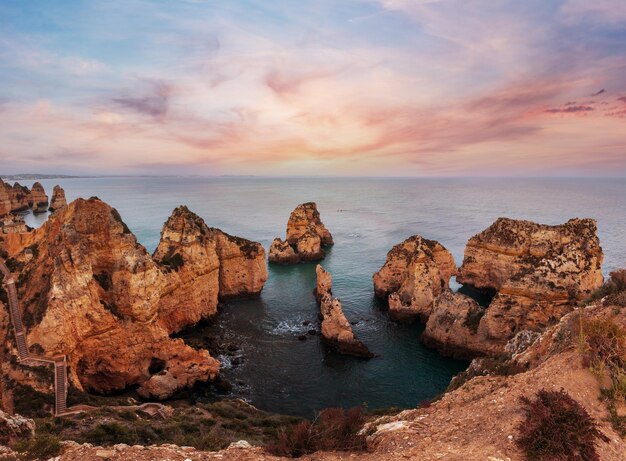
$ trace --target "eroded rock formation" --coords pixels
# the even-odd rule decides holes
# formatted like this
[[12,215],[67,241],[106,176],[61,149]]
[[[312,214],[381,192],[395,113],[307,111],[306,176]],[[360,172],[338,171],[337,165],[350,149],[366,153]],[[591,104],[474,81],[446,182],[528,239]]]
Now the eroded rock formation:
[[281,264],[294,264],[300,262],[322,260],[325,256],[324,246],[333,245],[333,240],[331,234],[322,222],[316,204],[311,201],[297,206],[291,214],[288,221],[285,241],[279,238],[274,239],[269,252],[269,261]]
[[588,219],[573,219],[562,225],[550,226],[525,221],[500,218],[489,228],[470,239],[466,247],[464,261],[457,276],[459,282],[482,289],[489,289],[496,293],[488,307],[481,309],[474,301],[459,293],[447,293],[436,306],[422,337],[425,343],[453,356],[499,355],[508,341],[519,332],[525,330],[540,331],[557,321],[593,290],[601,285],[603,280],[601,269],[603,254],[598,239],[595,221]]
[[35,212],[46,212],[49,202],[48,198],[43,187],[39,182],[35,182],[32,187],[30,193],[29,204]]
[[[19,277],[19,296],[28,333],[28,343],[42,355],[68,355],[71,383],[79,389],[108,392],[136,384],[143,396],[163,398],[182,388],[215,378],[220,364],[205,351],[190,348],[181,340],[168,337],[172,332],[215,313],[221,286],[227,287],[227,294],[258,293],[264,281],[264,255],[258,244],[227,236],[216,229],[209,229],[201,219],[183,207],[176,210],[164,226],[162,238],[153,258],[137,241],[115,210],[95,197],[89,200],[79,199],[53,213],[42,227],[32,232],[6,235],[4,245],[10,266]],[[230,265],[249,260],[238,271]],[[225,270],[221,272],[220,254],[224,256]],[[235,246],[242,251],[236,255]]]
[[50,202],[49,211],[55,211],[67,205],[67,203],[64,189],[58,185],[54,185],[52,197]]
[[364,344],[355,337],[350,324],[346,318],[342,308],[340,300],[332,297],[332,279],[331,274],[318,264],[316,268],[317,280],[316,287],[314,292],[320,306],[320,312],[322,317],[321,330],[323,339],[340,353],[360,357],[372,357],[372,355]]
[[177,331],[215,313],[219,299],[244,296],[256,296],[260,293],[267,278],[267,272],[264,249],[259,243],[231,236],[218,229],[208,227],[203,220],[184,206],[176,208],[163,227],[160,242],[153,256],[155,260],[166,268],[168,284],[162,297],[160,307],[160,320],[169,331]]
[[13,212],[24,211],[30,208],[37,212],[43,212],[47,208],[48,202],[48,198],[43,187],[39,182],[35,182],[31,191],[26,187],[21,185],[17,182],[12,186],[4,182],[0,178],[0,216]]
[[419,318],[424,322],[430,314],[435,300],[442,292],[448,288],[450,278],[456,273],[456,266],[453,258],[449,251],[436,241],[426,239],[418,235],[414,235],[391,249],[383,266],[373,277],[375,293],[377,297],[388,300],[390,313],[394,319],[410,321]]

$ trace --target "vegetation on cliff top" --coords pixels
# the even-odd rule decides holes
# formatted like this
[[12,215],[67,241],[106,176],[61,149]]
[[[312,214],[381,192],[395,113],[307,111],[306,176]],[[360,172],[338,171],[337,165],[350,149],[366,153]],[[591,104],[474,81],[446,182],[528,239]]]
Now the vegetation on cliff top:
[[516,442],[529,459],[540,461],[564,460],[577,461],[600,461],[594,444],[600,440],[607,442],[608,438],[599,431],[596,423],[582,406],[567,394],[564,390],[558,391],[549,391],[544,389],[539,391],[533,400],[522,396],[521,401],[525,415],[525,419],[518,427],[520,435]]

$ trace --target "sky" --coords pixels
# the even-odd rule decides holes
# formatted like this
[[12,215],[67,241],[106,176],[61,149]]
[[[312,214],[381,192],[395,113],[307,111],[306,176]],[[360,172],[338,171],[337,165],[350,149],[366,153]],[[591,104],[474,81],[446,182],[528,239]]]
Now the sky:
[[0,174],[138,174],[308,176],[626,176],[626,1],[622,0],[222,0],[1,0],[0,5]]

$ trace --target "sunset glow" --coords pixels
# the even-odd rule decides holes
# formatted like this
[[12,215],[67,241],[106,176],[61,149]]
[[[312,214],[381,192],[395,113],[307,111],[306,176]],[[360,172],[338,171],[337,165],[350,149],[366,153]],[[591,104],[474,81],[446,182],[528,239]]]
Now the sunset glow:
[[127,0],[49,2],[8,0],[0,3],[0,173],[133,174],[395,176],[517,176],[626,175],[626,2],[621,0],[500,1],[435,0],[263,1],[171,1]]

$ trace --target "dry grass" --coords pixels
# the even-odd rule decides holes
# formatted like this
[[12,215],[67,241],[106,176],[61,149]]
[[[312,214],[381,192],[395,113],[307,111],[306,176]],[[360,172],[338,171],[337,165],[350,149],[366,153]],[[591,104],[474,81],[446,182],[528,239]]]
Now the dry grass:
[[361,407],[356,407],[348,410],[337,408],[329,408],[321,411],[313,422],[303,421],[291,429],[284,429],[279,434],[278,441],[266,447],[270,453],[281,456],[299,457],[303,455],[317,451],[349,451],[354,452],[363,451],[367,448],[365,436],[357,434],[365,422],[365,410]]

